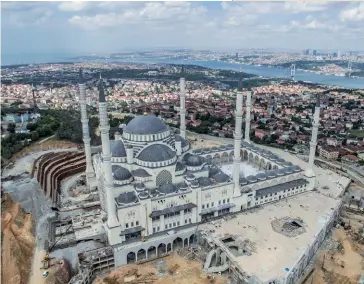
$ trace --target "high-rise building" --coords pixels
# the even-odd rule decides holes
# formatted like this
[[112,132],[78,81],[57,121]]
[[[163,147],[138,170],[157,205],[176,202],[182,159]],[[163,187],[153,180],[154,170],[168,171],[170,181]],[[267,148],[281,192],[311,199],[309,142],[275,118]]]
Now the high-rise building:
[[317,50],[313,50],[313,55],[316,56],[317,54]]

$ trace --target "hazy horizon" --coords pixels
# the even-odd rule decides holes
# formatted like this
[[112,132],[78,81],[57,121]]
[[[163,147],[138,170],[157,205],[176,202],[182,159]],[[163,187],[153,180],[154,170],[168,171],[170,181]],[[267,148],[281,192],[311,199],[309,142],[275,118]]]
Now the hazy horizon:
[[47,53],[98,54],[106,54],[140,49],[163,48],[206,49],[216,51],[231,51],[250,48],[263,49],[282,49],[298,51],[308,48],[319,50],[357,50],[364,45],[364,2],[227,2],[171,2],[1,2],[2,54],[7,55]]

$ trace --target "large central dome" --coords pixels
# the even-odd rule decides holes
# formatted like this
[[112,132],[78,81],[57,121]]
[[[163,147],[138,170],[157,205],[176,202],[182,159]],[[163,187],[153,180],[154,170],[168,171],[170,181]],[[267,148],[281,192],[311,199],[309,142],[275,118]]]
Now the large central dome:
[[141,115],[136,117],[130,121],[124,129],[125,132],[132,134],[156,134],[168,130],[167,126],[165,125],[163,121],[158,118],[154,115],[149,114],[147,115]]

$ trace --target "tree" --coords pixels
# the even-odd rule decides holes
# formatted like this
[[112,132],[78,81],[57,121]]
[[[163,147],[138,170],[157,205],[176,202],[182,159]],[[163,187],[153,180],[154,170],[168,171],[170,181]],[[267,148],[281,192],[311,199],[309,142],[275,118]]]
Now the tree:
[[15,133],[16,124],[14,123],[9,123],[7,127],[7,130],[11,133]]
[[31,140],[33,141],[37,141],[39,139],[39,135],[37,131],[33,131],[32,133],[31,131]]

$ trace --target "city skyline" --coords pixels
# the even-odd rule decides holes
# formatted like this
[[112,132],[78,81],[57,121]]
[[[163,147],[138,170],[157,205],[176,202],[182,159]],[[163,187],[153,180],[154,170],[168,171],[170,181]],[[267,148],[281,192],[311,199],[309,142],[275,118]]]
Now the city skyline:
[[162,47],[167,48],[180,47],[196,49],[227,50],[246,48],[282,48],[294,50],[300,50],[308,48],[317,49],[357,50],[364,45],[364,2],[316,2],[312,3],[298,2],[178,2],[2,2],[2,55],[42,53],[66,53],[73,54],[122,52],[129,49],[144,49]]

